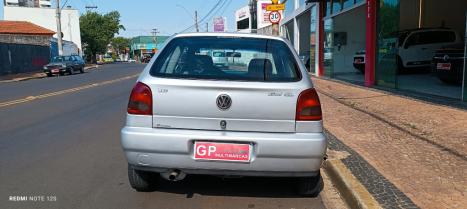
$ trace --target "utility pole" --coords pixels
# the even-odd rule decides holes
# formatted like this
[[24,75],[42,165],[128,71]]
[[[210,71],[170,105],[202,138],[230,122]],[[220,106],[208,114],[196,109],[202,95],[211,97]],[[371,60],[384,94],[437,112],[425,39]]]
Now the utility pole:
[[196,32],[199,32],[198,15],[198,13],[195,9],[195,18]]
[[206,32],[209,32],[209,24],[210,23],[206,22]]
[[159,33],[158,29],[155,28],[151,30],[153,31],[151,32],[154,38],[155,39],[153,39],[155,44],[157,44],[157,34]]
[[56,0],[56,12],[57,30],[57,36],[58,52],[59,56],[62,56],[63,54],[62,38],[61,23],[61,15],[60,0]]
[[[279,36],[279,24],[277,23],[273,23],[271,27],[272,27],[272,35],[277,36]],[[277,0],[272,0],[272,4],[275,5],[279,4],[279,1]]]

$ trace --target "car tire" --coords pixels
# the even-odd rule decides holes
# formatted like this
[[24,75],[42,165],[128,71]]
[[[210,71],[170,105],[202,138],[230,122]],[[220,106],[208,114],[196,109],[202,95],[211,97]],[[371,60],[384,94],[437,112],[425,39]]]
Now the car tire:
[[460,80],[461,81],[454,79],[450,78],[438,77],[440,81],[441,80],[444,83],[450,85],[462,85],[462,81]]
[[46,73],[47,78],[48,77],[52,77],[52,74],[50,73]]
[[397,56],[396,65],[397,63],[397,69],[396,74],[400,74],[404,72],[405,72],[405,67],[403,66],[403,62],[401,57],[399,56]]
[[139,192],[150,192],[155,190],[155,188],[158,178],[159,177],[155,175],[156,173],[149,172],[145,171],[137,170],[131,165],[129,163],[128,168],[128,174],[130,185],[132,188]]
[[81,67],[79,71],[80,71],[81,75],[82,74],[84,73],[84,67]]
[[299,179],[298,182],[298,193],[300,196],[309,197],[317,197],[324,187],[324,183],[322,178],[320,174],[316,175],[318,176],[310,177],[304,177]]

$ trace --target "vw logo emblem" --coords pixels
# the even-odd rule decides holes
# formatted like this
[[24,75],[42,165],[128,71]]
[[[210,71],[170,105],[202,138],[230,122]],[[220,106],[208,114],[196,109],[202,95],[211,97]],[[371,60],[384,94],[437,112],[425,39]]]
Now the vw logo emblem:
[[220,125],[221,129],[224,130],[226,129],[227,123],[225,120],[221,120]]
[[444,61],[448,61],[450,57],[448,56],[450,55],[445,55],[443,58]]
[[225,94],[222,94],[217,97],[216,102],[217,105],[220,110],[228,110],[231,106],[232,102],[231,97]]

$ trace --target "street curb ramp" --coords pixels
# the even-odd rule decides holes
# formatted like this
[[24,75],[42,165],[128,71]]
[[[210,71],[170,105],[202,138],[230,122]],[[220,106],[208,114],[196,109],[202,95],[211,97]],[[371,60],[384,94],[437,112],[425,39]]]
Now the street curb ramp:
[[335,186],[340,193],[345,202],[349,205],[350,208],[363,209],[382,209],[382,208],[372,195],[368,191],[356,178],[339,159],[332,159],[326,161],[325,166],[325,170],[328,175]]

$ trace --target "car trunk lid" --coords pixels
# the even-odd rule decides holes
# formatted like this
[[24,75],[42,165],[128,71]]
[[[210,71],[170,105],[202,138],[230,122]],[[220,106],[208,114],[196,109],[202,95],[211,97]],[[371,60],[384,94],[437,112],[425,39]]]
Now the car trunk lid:
[[[295,132],[295,118],[297,98],[300,92],[293,83],[238,82],[196,80],[157,79],[157,83],[149,84],[153,92],[153,127],[158,128],[168,128],[210,130],[247,131],[270,132]],[[229,102],[218,98],[222,95],[230,98],[230,107],[226,108],[222,107],[222,103]]]

